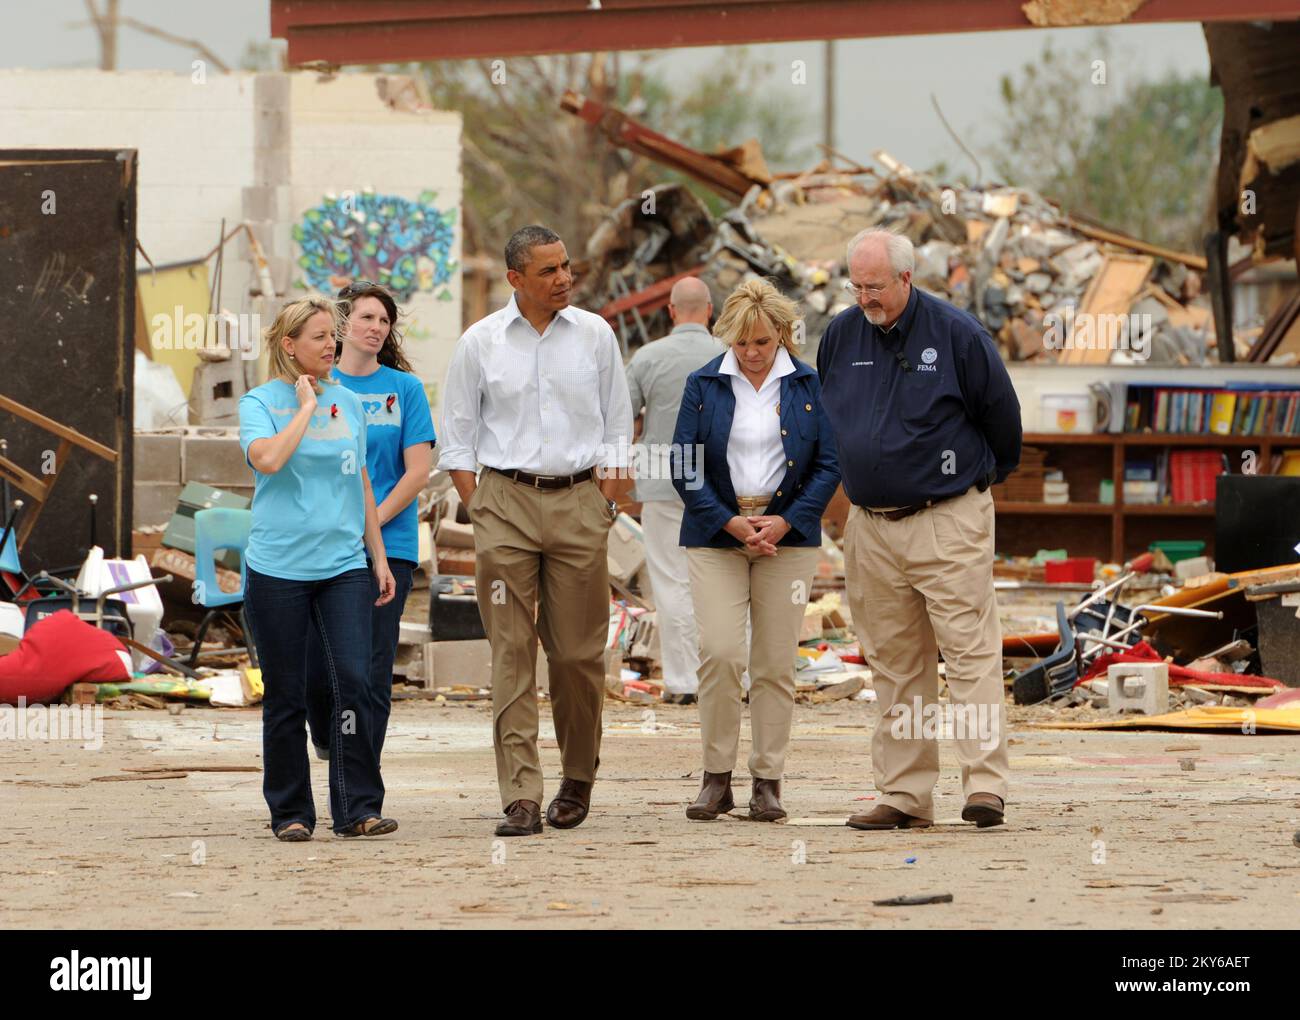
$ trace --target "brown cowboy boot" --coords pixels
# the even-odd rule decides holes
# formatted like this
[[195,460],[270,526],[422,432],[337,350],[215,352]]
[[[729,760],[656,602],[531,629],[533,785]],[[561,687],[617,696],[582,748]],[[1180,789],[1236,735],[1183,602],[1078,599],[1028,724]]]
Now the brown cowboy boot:
[[780,780],[771,780],[754,778],[753,783],[749,811],[749,820],[770,822],[785,818],[787,814],[780,802]]
[[712,773],[705,771],[703,775],[702,788],[695,802],[686,809],[687,819],[698,820],[714,820],[718,815],[730,812],[735,807],[731,787],[731,772],[719,773]]

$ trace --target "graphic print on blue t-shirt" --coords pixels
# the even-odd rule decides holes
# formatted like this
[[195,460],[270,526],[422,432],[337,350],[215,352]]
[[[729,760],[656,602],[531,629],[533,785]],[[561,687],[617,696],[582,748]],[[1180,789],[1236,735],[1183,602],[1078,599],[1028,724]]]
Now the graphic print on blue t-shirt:
[[[404,450],[420,443],[435,441],[432,417],[422,383],[415,375],[381,365],[376,371],[364,376],[354,376],[335,370],[334,377],[360,400],[367,428],[367,466],[377,506],[383,502],[406,473]],[[381,528],[388,558],[419,562],[417,501],[413,500]]]

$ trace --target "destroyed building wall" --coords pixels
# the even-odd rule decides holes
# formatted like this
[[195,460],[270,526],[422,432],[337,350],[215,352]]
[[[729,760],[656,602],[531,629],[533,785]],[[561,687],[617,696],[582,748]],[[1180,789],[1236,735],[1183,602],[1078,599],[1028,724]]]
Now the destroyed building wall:
[[[383,269],[409,318],[407,353],[436,405],[438,387],[461,329],[460,115],[428,108],[406,78],[392,75],[288,73],[192,73],[0,70],[0,135],[10,147],[136,148],[139,152],[139,241],[156,266],[200,260],[215,248],[223,218],[227,229],[248,221],[267,256],[277,297],[266,301],[250,296],[250,251],[242,234],[228,242],[222,273],[221,305],[233,312],[269,315],[281,302],[311,290],[331,290],[352,278],[374,278]],[[149,270],[142,257],[136,270]]]

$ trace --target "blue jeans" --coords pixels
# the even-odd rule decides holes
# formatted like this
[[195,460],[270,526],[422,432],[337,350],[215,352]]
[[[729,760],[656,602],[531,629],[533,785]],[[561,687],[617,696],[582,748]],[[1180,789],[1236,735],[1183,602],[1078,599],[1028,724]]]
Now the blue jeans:
[[248,568],[244,598],[260,659],[265,690],[263,700],[263,788],[275,832],[294,821],[314,830],[316,820],[304,726],[307,709],[308,647],[312,640],[318,641],[333,702],[329,727],[334,749],[329,766],[330,808],[335,833],[381,813],[384,790],[374,746],[367,683],[370,642],[369,600],[373,600],[369,570],[355,569],[325,580],[299,581],[271,577]]
[[[395,579],[396,591],[394,599],[385,606],[374,606],[374,602],[380,595],[372,572],[369,599],[371,629],[367,693],[372,725],[371,730],[376,761],[381,756],[391,709],[393,667],[399,640],[400,624],[405,604],[413,584],[413,574],[418,564],[407,560],[389,560],[389,567]],[[328,682],[320,643],[313,638],[309,640],[307,693],[308,703],[308,726],[313,744],[324,751],[331,748],[331,718],[333,697]]]

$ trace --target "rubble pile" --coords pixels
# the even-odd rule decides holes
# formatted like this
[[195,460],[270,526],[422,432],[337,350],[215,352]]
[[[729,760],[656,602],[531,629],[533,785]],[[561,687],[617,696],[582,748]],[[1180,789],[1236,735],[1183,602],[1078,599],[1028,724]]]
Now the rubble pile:
[[805,342],[814,343],[829,319],[854,302],[846,286],[845,245],[859,230],[877,226],[907,235],[916,246],[915,284],[973,313],[996,339],[1007,361],[1123,362],[1135,358],[1127,343],[1092,351],[1090,337],[1078,329],[1081,312],[1146,325],[1139,357],[1152,363],[1197,364],[1206,361],[1215,343],[1211,311],[1201,289],[1202,258],[1161,249],[1070,218],[1043,196],[1019,187],[945,187],[880,151],[874,155],[885,171],[859,167],[838,170],[826,162],[807,172],[753,185],[736,206],[717,218],[683,184],[660,185],[612,209],[589,242],[577,302],[602,308],[630,350],[670,329],[663,309],[671,282],[682,275],[697,275],[709,285],[717,308],[736,285],[752,276],[768,277],[803,307]]

